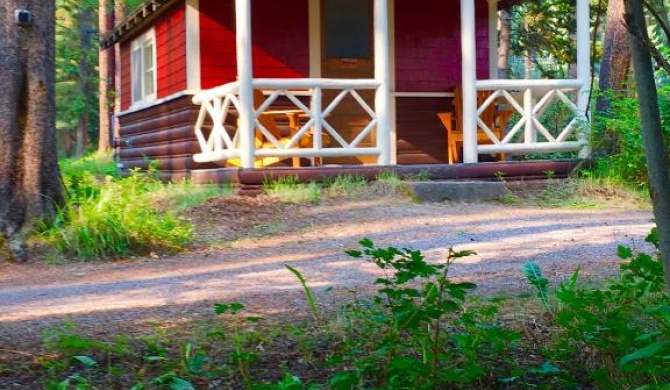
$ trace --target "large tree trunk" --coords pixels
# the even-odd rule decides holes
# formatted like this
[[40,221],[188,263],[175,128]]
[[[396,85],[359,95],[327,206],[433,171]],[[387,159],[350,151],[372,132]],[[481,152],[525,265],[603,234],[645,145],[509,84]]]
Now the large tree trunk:
[[604,51],[600,69],[599,82],[600,91],[605,93],[599,97],[596,105],[596,109],[601,112],[607,112],[610,108],[610,104],[609,94],[616,94],[625,91],[625,83],[630,70],[631,56],[631,48],[624,20],[624,4],[623,0],[609,0],[607,11],[606,29],[604,41]]
[[[626,94],[626,83],[629,74],[631,61],[631,47],[624,19],[624,0],[609,0],[607,11],[606,28],[604,42],[604,52],[601,62],[599,78],[599,89],[601,93],[596,102],[596,110],[600,116],[607,116],[612,108],[610,102],[620,94]],[[602,143],[596,147],[595,154],[604,156],[618,153],[619,136],[615,131],[604,129]]]
[[[1,0],[0,5],[0,83],[3,89],[0,95],[0,240],[8,242],[11,255],[20,260],[26,259],[27,254],[23,239],[38,220],[54,218],[58,207],[64,204],[62,185],[57,163],[55,137],[55,107],[54,84],[55,79],[54,42],[55,5],[53,0]],[[33,25],[19,27],[14,20],[14,10],[24,7],[33,14]]]
[[625,0],[626,22],[631,33],[630,38],[634,70],[640,108],[640,116],[649,176],[649,186],[660,242],[660,250],[663,261],[666,280],[670,288],[670,178],[668,170],[668,160],[666,144],[663,135],[656,87],[651,55],[644,42],[649,42],[646,22],[642,2],[638,0]]
[[[110,96],[115,87],[115,60],[114,49],[106,49],[99,52],[99,110],[100,114],[99,121],[99,140],[98,149],[101,153],[107,151],[110,147],[112,125],[111,121],[114,113],[113,108],[113,102],[110,102]],[[100,36],[103,36],[112,30],[114,22],[114,4],[113,0],[99,0],[99,14],[98,16]]]
[[92,49],[91,38],[92,16],[93,8],[82,5],[79,9],[77,14],[79,33],[79,40],[81,47],[82,57],[79,62],[78,67],[79,83],[81,95],[84,100],[84,106],[80,115],[76,132],[75,157],[82,157],[89,142],[90,114],[91,107],[95,94],[93,79],[94,73],[93,66],[88,55]]

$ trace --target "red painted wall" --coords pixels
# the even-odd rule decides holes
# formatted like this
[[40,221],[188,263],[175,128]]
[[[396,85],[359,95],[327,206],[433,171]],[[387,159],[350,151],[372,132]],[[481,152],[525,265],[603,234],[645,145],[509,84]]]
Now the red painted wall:
[[[156,38],[157,70],[157,98],[163,98],[186,89],[187,84],[186,57],[185,5],[185,1],[177,3],[151,24],[155,29]],[[130,56],[132,39],[146,32],[152,26],[148,26],[121,44],[121,110],[127,110],[131,105],[131,61]]]
[[[440,2],[432,0],[395,0],[396,89],[400,92],[444,92],[452,90],[461,80],[460,7],[458,0],[444,1]],[[486,1],[480,0],[476,2],[476,20],[478,78],[488,78],[488,6]]]
[[[252,29],[254,72],[254,77],[286,78],[309,77],[309,49],[308,0],[284,0],[282,1],[255,1],[252,6]],[[201,84],[204,89],[214,87],[235,80],[237,74],[236,63],[234,5],[233,0],[200,0],[201,53]]]

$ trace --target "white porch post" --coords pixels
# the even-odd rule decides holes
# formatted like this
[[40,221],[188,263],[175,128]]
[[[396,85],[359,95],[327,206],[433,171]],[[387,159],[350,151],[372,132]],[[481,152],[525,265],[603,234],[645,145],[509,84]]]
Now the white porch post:
[[[591,70],[590,55],[590,8],[589,0],[577,0],[576,6],[577,38],[577,76],[579,80],[583,85],[579,91],[577,105],[580,111],[584,116],[584,120],[586,120],[590,86],[590,74]],[[591,152],[590,147],[586,146],[580,152],[580,158],[588,158]],[[580,141],[588,141],[589,135],[590,134],[580,134]],[[586,129],[590,129],[590,126],[585,126]],[[588,146],[588,142],[584,143]]]
[[499,79],[498,68],[498,49],[499,45],[498,30],[498,0],[488,0],[488,14],[489,46],[489,79]]
[[477,92],[476,88],[477,74],[475,18],[475,7],[474,0],[460,0],[461,8],[461,36],[462,58],[462,86],[463,142],[463,163],[478,163],[477,142]]
[[390,165],[392,161],[392,146],[391,121],[392,113],[390,88],[391,86],[391,75],[390,60],[388,8],[388,4],[387,0],[374,0],[374,40],[375,78],[380,84],[376,92],[375,101],[375,109],[378,121],[376,137],[377,137],[377,146],[381,149],[381,153],[378,158],[378,165]]
[[253,88],[252,84],[253,78],[252,63],[251,30],[251,0],[235,0],[236,14],[236,39],[237,61],[237,68],[239,87],[239,99],[240,105],[239,109],[238,131],[240,135],[240,142],[241,164],[242,168],[254,168],[254,163],[255,145],[254,141],[255,121],[255,115],[253,105]]

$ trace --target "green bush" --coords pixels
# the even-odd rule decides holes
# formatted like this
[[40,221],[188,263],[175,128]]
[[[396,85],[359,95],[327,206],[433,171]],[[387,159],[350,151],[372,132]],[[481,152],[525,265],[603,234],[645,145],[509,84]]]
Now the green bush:
[[[557,373],[570,383],[577,384],[579,377],[587,377],[601,389],[657,389],[670,388],[670,298],[664,278],[662,262],[659,256],[642,253],[634,254],[630,248],[619,247],[619,256],[627,261],[621,265],[621,275],[619,279],[608,283],[604,288],[587,288],[578,286],[578,270],[569,282],[561,285],[555,293],[555,307],[551,308],[555,324],[559,327],[554,345],[547,346],[546,355],[553,365],[561,368]],[[655,229],[646,241],[659,245]],[[546,282],[540,287],[532,281],[543,280],[541,275],[530,280],[541,291],[546,289]]]
[[[616,153],[598,158],[591,174],[597,177],[604,177],[613,179],[618,182],[638,187],[645,188],[647,184],[647,167],[639,116],[639,104],[635,97],[619,96],[615,99],[611,99],[612,108],[610,112],[600,114],[597,122],[601,124],[594,129],[595,150],[600,149],[600,144],[610,142],[610,134],[614,134],[615,145],[612,145]],[[670,137],[670,87],[666,87],[659,90],[659,103],[663,124],[663,131],[666,138]]]
[[81,160],[65,161],[62,165],[63,180],[67,193],[67,202],[65,208],[60,211],[54,224],[45,228],[41,235],[44,242],[54,247],[63,256],[87,260],[133,255],[142,255],[154,252],[173,252],[181,250],[190,242],[192,235],[192,225],[170,213],[159,210],[155,207],[152,196],[166,189],[164,184],[152,176],[152,172],[144,173],[137,171],[127,178],[115,177],[115,171],[103,158],[88,157]]

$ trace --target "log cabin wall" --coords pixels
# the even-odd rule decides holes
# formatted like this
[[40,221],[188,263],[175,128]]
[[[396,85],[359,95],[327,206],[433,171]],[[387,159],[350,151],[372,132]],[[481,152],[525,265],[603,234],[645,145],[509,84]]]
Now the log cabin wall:
[[200,107],[192,105],[192,95],[184,95],[144,109],[125,113],[119,115],[120,129],[120,138],[116,143],[116,156],[124,172],[133,168],[148,169],[151,163],[158,168],[165,178],[175,178],[186,177],[191,170],[218,167],[213,164],[195,164],[192,155],[199,152],[199,147],[193,131],[193,125],[197,119]]
[[133,39],[154,27],[156,36],[157,92],[157,98],[161,99],[185,90],[187,86],[186,60],[186,35],[185,12],[185,1],[179,1],[163,13],[155,20],[121,43],[121,111],[127,110],[132,106],[131,95],[131,46]]
[[[410,0],[395,0],[395,43],[396,91],[407,93],[439,93],[452,92],[454,88],[461,80],[460,6],[458,1]],[[446,133],[436,114],[440,112],[452,110],[450,97],[396,97],[397,156],[399,164],[428,164],[447,163],[447,142]],[[477,50],[478,78],[488,78],[488,5],[486,1],[480,0],[476,3],[477,31]]]

